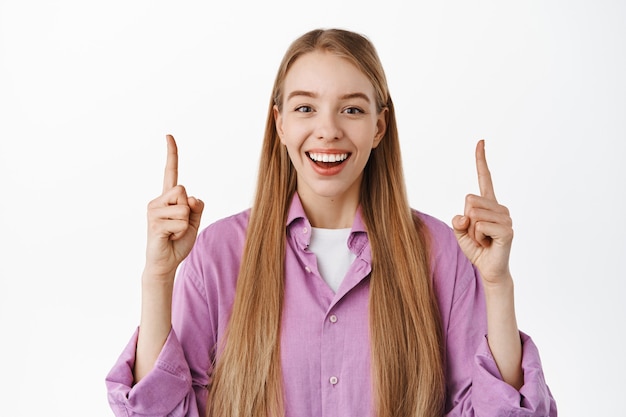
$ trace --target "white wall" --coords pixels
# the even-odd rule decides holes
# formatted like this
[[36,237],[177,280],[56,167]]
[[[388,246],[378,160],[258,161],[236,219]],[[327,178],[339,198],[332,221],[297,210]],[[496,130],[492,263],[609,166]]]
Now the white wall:
[[408,185],[413,206],[447,220],[462,209],[464,194],[477,191],[473,155],[475,140],[485,138],[497,194],[513,213],[516,235],[512,257],[520,327],[532,335],[541,350],[546,376],[563,416],[623,416],[619,400],[626,389],[622,336],[625,330],[626,224],[624,145],[626,135],[626,4],[620,1],[418,2],[411,6],[392,1],[333,2],[241,1],[225,2],[107,1],[0,1],[0,231],[0,314],[2,363],[0,398],[4,416],[110,416],[103,379],[139,321],[139,284],[145,244],[145,205],[160,192],[166,132],[177,136],[181,158],[180,182],[207,203],[203,224],[248,207],[252,197],[265,114],[275,70],[287,45],[297,36],[316,27],[341,27],[363,32],[375,42],[385,66],[397,109]]

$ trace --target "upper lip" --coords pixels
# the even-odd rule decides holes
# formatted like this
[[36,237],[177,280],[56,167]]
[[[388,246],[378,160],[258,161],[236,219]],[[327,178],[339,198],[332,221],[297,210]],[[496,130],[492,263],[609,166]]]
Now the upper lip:
[[329,154],[340,154],[345,153],[350,154],[351,152],[347,150],[341,149],[321,148],[314,148],[316,149],[311,149],[305,152],[308,153]]

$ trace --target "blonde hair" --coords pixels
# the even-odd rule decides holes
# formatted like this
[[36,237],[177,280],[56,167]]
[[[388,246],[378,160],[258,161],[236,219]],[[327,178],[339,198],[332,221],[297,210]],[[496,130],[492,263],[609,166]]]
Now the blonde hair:
[[387,130],[379,146],[373,151],[365,168],[360,195],[362,212],[372,250],[372,271],[370,275],[369,315],[375,415],[379,417],[439,416],[443,414],[445,388],[440,317],[431,282],[426,228],[409,206],[405,188],[395,114],[382,65],[374,47],[368,39],[356,33],[337,29],[310,31],[293,42],[283,58],[276,77],[267,118],[255,199],[253,203],[233,307],[224,344],[216,363],[207,406],[207,415],[216,417],[265,416],[282,416],[284,412],[280,358],[280,329],[284,281],[285,227],[290,202],[296,190],[296,174],[285,148],[281,144],[277,133],[272,109],[275,104],[282,111],[284,79],[292,64],[303,54],[319,50],[330,52],[348,60],[367,76],[374,87],[378,110],[388,109]]

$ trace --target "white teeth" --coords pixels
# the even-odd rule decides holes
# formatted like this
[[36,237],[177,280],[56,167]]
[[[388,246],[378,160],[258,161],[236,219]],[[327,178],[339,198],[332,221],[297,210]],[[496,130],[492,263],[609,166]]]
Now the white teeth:
[[309,156],[311,160],[318,162],[340,162],[348,158],[348,153],[338,154],[316,153],[309,153]]

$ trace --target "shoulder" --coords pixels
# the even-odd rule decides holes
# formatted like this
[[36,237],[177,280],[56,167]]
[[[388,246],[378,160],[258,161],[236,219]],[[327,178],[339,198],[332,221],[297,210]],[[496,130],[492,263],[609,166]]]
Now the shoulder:
[[460,248],[452,227],[446,223],[433,216],[414,210],[415,215],[417,215],[426,227],[428,244],[430,255],[430,266],[437,295],[441,303],[451,302],[462,294],[470,287],[475,286],[477,275],[476,270]]
[[233,290],[237,277],[246,237],[246,232],[250,211],[249,209],[218,220],[217,220],[206,227],[200,232],[190,253],[183,263],[180,276],[185,280],[191,280],[199,288],[212,289],[207,292],[207,297],[214,297],[227,291]]
[[451,226],[439,219],[433,216],[414,209],[413,210],[414,215],[420,219],[426,228],[429,240],[430,249],[434,256],[435,255],[444,252],[456,252],[458,245],[455,235]]
[[228,244],[242,245],[245,241],[247,228],[250,215],[250,209],[237,213],[217,220],[202,229],[197,237],[196,246],[212,246],[218,242],[221,246]]
[[469,262],[460,248],[452,227],[441,220],[431,215],[413,209],[413,213],[424,223],[427,235],[427,242],[431,256],[431,260],[436,264],[442,262],[449,265],[453,264]]
[[222,274],[226,273],[230,274],[238,270],[246,238],[247,227],[250,214],[249,209],[218,220],[217,220],[200,231],[192,250],[185,261],[188,272],[195,272],[194,275],[206,277],[209,272]]

